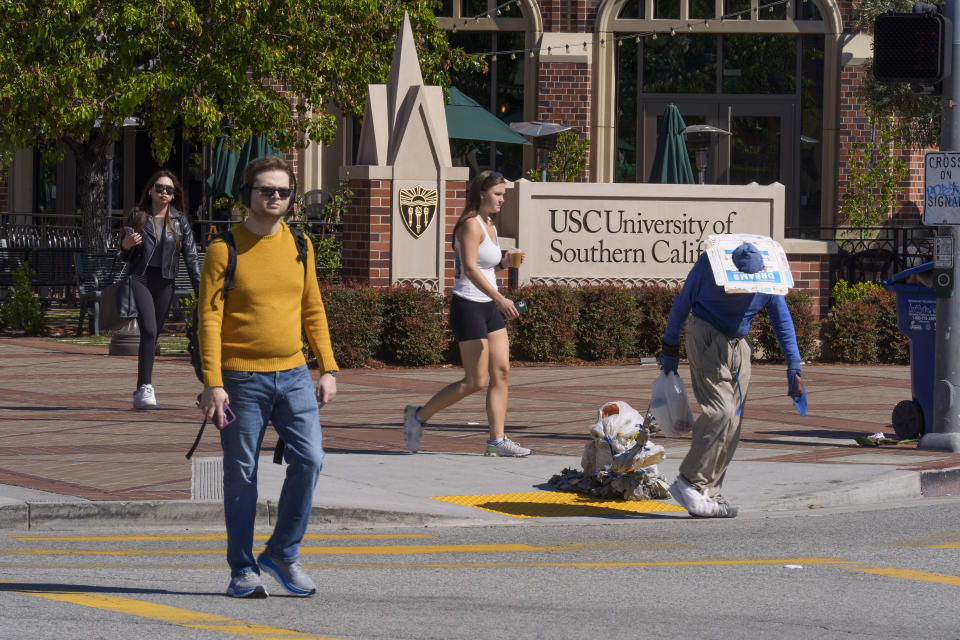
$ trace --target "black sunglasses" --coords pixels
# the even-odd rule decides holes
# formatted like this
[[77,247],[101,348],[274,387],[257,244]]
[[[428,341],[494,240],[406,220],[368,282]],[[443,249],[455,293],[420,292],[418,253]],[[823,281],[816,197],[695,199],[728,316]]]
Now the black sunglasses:
[[252,190],[260,193],[263,198],[271,198],[275,192],[281,199],[285,199],[289,197],[294,190],[291,188],[257,187],[252,187]]
[[176,192],[175,186],[170,185],[154,184],[154,190],[157,194],[161,194],[161,195],[165,193],[173,196]]

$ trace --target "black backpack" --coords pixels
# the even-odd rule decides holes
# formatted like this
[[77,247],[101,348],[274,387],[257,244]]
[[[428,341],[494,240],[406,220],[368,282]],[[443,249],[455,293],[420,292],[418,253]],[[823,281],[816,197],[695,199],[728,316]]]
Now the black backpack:
[[[197,379],[203,383],[203,365],[199,346],[198,325],[199,299],[192,309],[192,317],[186,332],[188,343],[187,348]],[[236,269],[237,255],[235,241],[231,230],[226,230],[216,235],[214,239],[222,239],[228,248],[228,256],[227,265],[224,271],[224,283],[222,297],[222,305],[226,303],[229,293],[234,287],[234,278]],[[305,235],[299,228],[288,226],[296,244],[298,254],[296,259],[303,264],[305,277],[307,266],[307,241]],[[187,460],[191,458],[199,444],[206,424],[206,419],[204,419],[194,443],[186,455]],[[281,464],[285,446],[283,441],[278,439],[274,452],[274,463]]]

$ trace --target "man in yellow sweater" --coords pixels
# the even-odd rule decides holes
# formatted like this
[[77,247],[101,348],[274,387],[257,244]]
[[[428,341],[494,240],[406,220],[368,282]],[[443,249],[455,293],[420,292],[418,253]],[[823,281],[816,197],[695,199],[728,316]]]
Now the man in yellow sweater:
[[[210,243],[204,260],[199,291],[199,338],[203,367],[204,390],[199,407],[218,427],[223,424],[227,404],[236,418],[220,431],[223,454],[223,486],[227,541],[227,559],[231,572],[228,596],[262,598],[269,595],[260,578],[261,569],[276,579],[289,593],[306,597],[316,592],[316,586],[297,563],[299,549],[309,521],[313,494],[324,456],[318,409],[335,397],[337,368],[332,349],[326,316],[315,273],[313,246],[307,241],[307,264],[300,262],[296,240],[283,220],[295,195],[295,178],[288,164],[279,157],[254,159],[245,170],[241,195],[248,208],[246,221],[231,228],[236,248],[235,284],[224,300],[224,274],[230,253],[223,239]],[[263,553],[254,559],[253,541],[257,496],[258,455],[268,420],[285,444],[286,476],[279,501],[276,525]],[[322,371],[315,389],[302,352],[301,331],[305,332]]]

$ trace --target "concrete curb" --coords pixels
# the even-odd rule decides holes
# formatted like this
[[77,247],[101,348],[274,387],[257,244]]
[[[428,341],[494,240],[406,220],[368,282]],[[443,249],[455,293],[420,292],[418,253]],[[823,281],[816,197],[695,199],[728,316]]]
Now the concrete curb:
[[924,497],[939,497],[955,495],[960,495],[960,467],[925,471],[921,471],[920,476],[921,492]]
[[794,511],[821,508],[880,504],[887,501],[921,498],[925,495],[921,492],[921,474],[909,471],[893,471],[864,482],[856,483],[834,489],[804,494],[768,501],[751,507],[750,511]]
[[[224,528],[223,505],[221,501],[135,501],[91,502],[30,502],[0,506],[0,530],[68,530],[101,528],[188,527],[207,527]],[[478,518],[411,512],[343,507],[313,506],[311,513],[311,526],[330,525],[340,527],[445,526],[472,524],[483,521]],[[257,526],[272,526],[276,520],[277,504],[273,500],[257,504]]]

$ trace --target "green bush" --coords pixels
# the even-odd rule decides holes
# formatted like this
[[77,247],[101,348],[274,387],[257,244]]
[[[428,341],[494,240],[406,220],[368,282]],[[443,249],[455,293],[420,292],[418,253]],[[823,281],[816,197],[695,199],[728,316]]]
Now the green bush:
[[624,359],[635,355],[638,326],[641,315],[636,300],[627,289],[610,285],[583,287],[578,290],[580,311],[576,329],[577,355],[586,360]]
[[822,334],[824,355],[826,359],[851,363],[876,363],[878,353],[876,327],[874,319],[875,304],[864,300],[856,300],[842,303],[834,307],[823,325]]
[[909,364],[909,340],[897,327],[896,306],[896,294],[877,287],[867,287],[860,298],[847,298],[833,307],[829,316],[824,322],[822,334],[824,354],[827,359],[852,363]]
[[896,294],[878,287],[869,293],[865,300],[874,305],[874,325],[876,333],[877,351],[878,362],[890,364],[909,364],[910,360],[909,352],[910,340],[897,326]]
[[444,310],[444,298],[436,293],[408,286],[390,288],[384,292],[384,318],[380,354],[385,360],[407,366],[423,366],[439,364],[443,359],[449,339],[449,330]]
[[[635,346],[635,355],[640,357],[656,355],[660,351],[662,338],[673,302],[681,290],[679,286],[670,287],[654,284],[648,284],[628,289],[636,301],[639,314]],[[682,353],[684,341],[681,333],[680,345]]]
[[0,310],[0,327],[5,329],[20,330],[29,335],[45,335],[47,331],[46,319],[39,302],[35,296],[31,284],[31,278],[36,274],[28,263],[24,262],[13,272],[13,280],[14,288],[12,293],[6,300]]
[[845,302],[861,300],[867,296],[877,291],[883,291],[882,287],[878,284],[873,282],[861,282],[852,284],[842,279],[836,282],[831,290],[831,299],[835,305]]
[[521,287],[511,294],[513,300],[527,300],[529,311],[514,321],[510,329],[511,349],[514,359],[547,362],[563,362],[575,357],[577,352],[576,329],[580,309],[577,292],[573,287],[557,285],[553,286],[535,284]]
[[339,366],[345,368],[362,367],[377,354],[384,322],[384,300],[381,290],[350,283],[342,286],[322,288],[322,293],[334,354]]
[[[800,356],[805,361],[818,359],[818,339],[820,332],[820,323],[814,313],[812,297],[804,292],[792,290],[784,298],[793,320]],[[755,358],[769,362],[781,362],[785,360],[765,309],[762,309],[756,316],[750,331],[750,340],[756,348]]]

